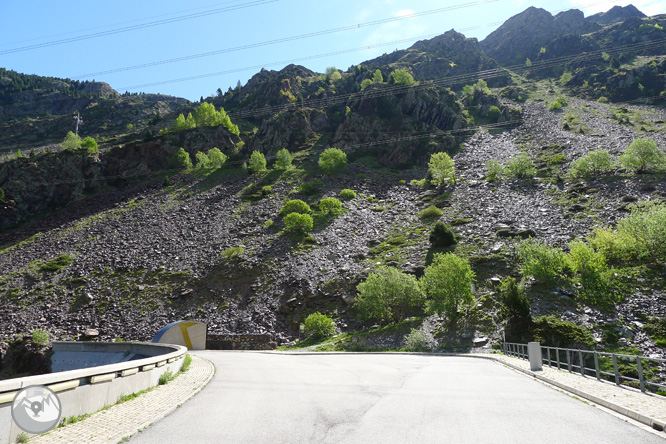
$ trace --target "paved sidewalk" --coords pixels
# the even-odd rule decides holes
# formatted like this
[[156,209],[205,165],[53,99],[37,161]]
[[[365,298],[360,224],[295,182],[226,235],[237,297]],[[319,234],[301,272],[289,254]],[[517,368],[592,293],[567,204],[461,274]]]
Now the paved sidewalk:
[[645,394],[633,389],[619,387],[613,383],[605,381],[599,381],[595,378],[588,377],[544,365],[542,371],[531,372],[529,361],[513,357],[497,354],[475,355],[477,356],[491,358],[522,372],[554,385],[597,404],[629,417],[662,432],[666,424],[666,399],[652,394]]
[[178,375],[177,378],[165,385],[155,387],[154,389],[136,398],[95,413],[83,420],[54,430],[46,434],[32,437],[29,441],[30,444],[69,444],[74,443],[103,444],[115,444],[166,416],[201,390],[213,377],[215,370],[211,362],[191,354],[192,360],[190,368],[187,372]]

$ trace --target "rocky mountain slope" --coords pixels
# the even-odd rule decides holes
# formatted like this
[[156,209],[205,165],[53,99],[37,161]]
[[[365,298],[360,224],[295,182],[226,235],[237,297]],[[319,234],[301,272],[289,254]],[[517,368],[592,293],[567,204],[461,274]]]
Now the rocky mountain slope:
[[[634,174],[619,167],[596,179],[573,180],[567,174],[575,160],[602,146],[615,160],[636,138],[652,138],[661,150],[666,149],[666,116],[660,96],[666,78],[662,18],[641,18],[630,7],[587,19],[574,10],[554,16],[532,7],[504,25],[480,44],[454,31],[350,68],[321,74],[293,64],[279,71],[262,70],[243,86],[206,101],[225,109],[240,131],[237,135],[223,125],[174,131],[172,124],[178,113],[193,110],[197,106],[177,99],[138,96],[116,97],[104,87],[85,101],[88,108],[117,106],[121,115],[136,114],[141,128],[139,133],[120,134],[100,117],[98,128],[108,145],[97,154],[68,150],[7,159],[0,164],[0,187],[4,193],[0,208],[0,321],[5,339],[41,327],[59,338],[84,337],[86,330],[95,329],[103,339],[147,340],[166,323],[183,318],[205,321],[213,332],[270,333],[279,344],[293,342],[305,317],[317,311],[334,317],[339,332],[354,333],[366,328],[353,304],[357,285],[380,265],[390,265],[420,277],[437,252],[452,252],[469,260],[476,274],[475,301],[454,329],[443,316],[423,316],[410,321],[434,331],[443,347],[466,347],[500,340],[506,320],[499,283],[507,277],[521,277],[515,246],[526,236],[566,250],[573,239],[587,239],[597,227],[612,226],[627,215],[630,202],[666,200],[664,173]],[[666,289],[663,263],[620,270],[623,298],[611,306],[588,303],[577,297],[579,287],[522,279],[533,316],[552,315],[585,328],[600,347],[634,346],[644,353],[665,354],[645,324],[666,317]],[[307,235],[288,234],[280,210],[286,200],[298,198],[313,207],[314,229]],[[489,182],[488,160],[507,162],[523,152],[538,169],[533,178]],[[458,181],[451,186],[423,187],[413,182],[426,178],[430,155],[445,151],[453,157]],[[192,156],[216,146],[229,157],[221,168],[183,168],[175,159],[180,146]],[[529,53],[535,64],[531,69],[503,70],[500,66],[513,63],[507,52],[518,32],[535,33],[528,46],[517,46],[522,67]],[[339,173],[325,174],[318,166],[319,154],[329,146],[343,149],[349,162]],[[444,250],[432,247],[428,237],[437,220],[451,226],[458,238],[457,245]],[[342,201],[343,212],[335,217],[319,209],[322,198],[339,198],[343,189],[355,190],[356,197]],[[4,123],[14,128],[30,125],[44,111],[25,105],[25,115],[5,113]],[[253,150],[265,153],[269,170],[251,175],[246,164]],[[597,58],[575,60],[563,34],[573,35],[582,51],[600,50]],[[274,167],[275,153],[284,147],[294,154],[294,167],[286,170]],[[405,333],[398,328],[366,346],[397,346]],[[536,73],[539,65],[560,56],[570,57],[550,71]],[[70,101],[59,118],[66,119],[83,98],[67,96]],[[498,74],[487,85],[472,74],[490,69]],[[443,210],[435,219],[418,215],[431,205]],[[633,45],[620,54],[600,52],[619,44]],[[394,72],[406,69],[416,80],[400,82]],[[11,101],[27,100],[24,91],[11,93]],[[3,133],[0,144],[11,147],[15,140]],[[44,125],[45,140],[61,140]],[[464,81],[446,81],[462,73]]]

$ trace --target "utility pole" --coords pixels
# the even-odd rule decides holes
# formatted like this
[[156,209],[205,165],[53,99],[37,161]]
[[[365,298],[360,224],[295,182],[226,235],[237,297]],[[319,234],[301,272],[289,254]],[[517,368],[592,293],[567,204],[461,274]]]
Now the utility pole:
[[76,127],[75,134],[78,136],[79,125],[81,125],[81,127],[84,123],[80,116],[79,112],[77,110],[77,114],[74,118],[74,119],[76,122]]

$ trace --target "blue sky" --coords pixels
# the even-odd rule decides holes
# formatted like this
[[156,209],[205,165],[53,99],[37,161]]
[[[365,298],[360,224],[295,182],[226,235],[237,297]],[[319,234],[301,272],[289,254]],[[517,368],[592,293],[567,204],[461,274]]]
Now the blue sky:
[[[0,67],[30,74],[104,81],[120,92],[132,87],[194,76],[214,74],[200,79],[133,88],[131,92],[163,93],[194,100],[211,95],[220,87],[224,92],[240,80],[243,84],[262,67],[279,70],[291,61],[318,72],[331,65],[344,70],[351,66],[393,50],[407,48],[416,41],[455,29],[470,37],[482,39],[503,21],[531,6],[541,7],[552,12],[578,7],[588,15],[619,5],[633,4],[649,15],[666,12],[663,0],[606,1],[594,0],[529,1],[525,0],[454,0],[450,1],[422,0],[305,1],[301,0],[190,0],[186,2],[171,0],[127,0],[76,2],[57,0],[24,0],[12,2],[0,0],[0,16],[3,26],[0,48]],[[177,62],[104,74],[100,72],[209,53],[217,54]],[[42,45],[66,39],[79,39],[72,42],[13,52],[9,51],[33,45]],[[123,32],[114,32],[120,28],[138,27],[157,21],[171,22]],[[280,43],[256,45],[308,34],[321,34]],[[324,32],[339,28],[352,28],[337,32]],[[240,50],[224,51],[244,46],[255,46]],[[108,34],[91,38],[85,37],[97,33]],[[372,22],[399,19],[365,26]]]

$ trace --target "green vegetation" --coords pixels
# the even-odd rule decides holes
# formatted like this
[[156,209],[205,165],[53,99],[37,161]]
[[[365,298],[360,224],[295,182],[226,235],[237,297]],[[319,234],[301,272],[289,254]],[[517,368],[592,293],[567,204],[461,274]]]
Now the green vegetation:
[[81,148],[85,150],[87,154],[92,155],[98,153],[99,150],[98,145],[94,138],[87,136],[81,143]]
[[506,177],[507,173],[506,168],[499,161],[495,160],[490,160],[485,163],[486,175],[486,181],[495,181],[500,180],[505,177]]
[[613,163],[610,155],[605,149],[599,149],[589,153],[572,163],[568,173],[569,178],[574,179],[586,179],[599,176],[607,173],[613,170]]
[[48,332],[40,329],[37,329],[32,331],[32,340],[33,344],[38,345],[36,346],[44,347],[48,345],[49,344],[50,336]]
[[345,153],[341,150],[337,148],[327,148],[320,156],[318,163],[319,167],[324,173],[329,174],[335,173],[345,167],[347,163],[347,157]]
[[455,235],[451,229],[451,228],[446,225],[443,222],[440,221],[436,222],[431,231],[429,236],[429,240],[433,248],[442,248],[451,246],[456,244],[457,242]]
[[408,71],[404,69],[395,69],[390,75],[389,79],[389,83],[392,83],[406,85],[410,85],[414,83],[414,79],[412,75]]
[[191,365],[192,359],[190,355],[188,354],[186,354],[183,361],[180,372],[184,372],[183,373],[188,371]]
[[500,288],[500,294],[502,305],[501,315],[506,319],[507,323],[505,330],[506,340],[510,342],[525,342],[528,337],[532,324],[532,319],[530,309],[530,304],[524,291],[514,277],[508,276],[502,282]]
[[538,281],[544,283],[550,283],[560,278],[567,265],[566,255],[560,248],[551,248],[539,241],[531,239],[527,239],[518,244],[516,248],[521,266],[520,271],[524,278],[534,277]]
[[638,174],[650,172],[661,171],[666,167],[666,154],[658,148],[656,143],[652,138],[635,139],[619,158],[620,164],[626,169],[634,172]]
[[526,179],[533,178],[536,174],[536,169],[532,160],[527,153],[520,153],[507,162],[506,166],[507,176],[519,179]]
[[491,106],[488,112],[488,119],[492,122],[498,122],[498,121],[502,114],[501,110],[496,106]]
[[291,168],[292,164],[293,157],[291,153],[285,148],[278,150],[276,157],[276,167],[280,169],[284,169],[285,170]]
[[335,323],[331,318],[318,312],[315,312],[307,317],[304,322],[304,333],[307,338],[314,339],[320,339],[331,336],[335,333]]
[[550,103],[549,108],[549,110],[554,111],[558,111],[562,109],[562,107],[566,106],[568,102],[567,101],[564,97],[560,97],[555,100],[555,101]]
[[192,163],[190,159],[189,153],[187,152],[181,147],[175,154],[174,159],[174,163],[176,167],[186,169],[192,168]]
[[419,280],[419,285],[426,296],[426,304],[429,312],[440,314],[444,313],[451,319],[457,318],[459,307],[464,306],[470,306],[473,302],[472,286],[476,274],[472,271],[468,260],[450,253],[444,254],[434,254],[433,262],[425,269],[423,277]]
[[418,285],[416,278],[393,267],[379,267],[377,271],[370,274],[365,281],[357,286],[358,294],[354,302],[354,306],[358,312],[361,319],[382,322],[395,322],[417,314],[423,310],[424,296]]
[[308,183],[302,183],[298,188],[298,193],[306,195],[313,195],[320,191],[323,186],[323,182],[318,178]]
[[196,164],[196,168],[205,168],[210,162],[210,160],[207,154],[201,152],[197,152],[195,156]]
[[73,262],[74,258],[67,254],[62,254],[57,257],[48,261],[41,266],[41,271],[48,272],[56,272],[65,267],[69,266]]
[[434,350],[436,346],[436,341],[432,334],[428,332],[422,327],[412,329],[410,333],[404,337],[404,342],[405,348],[410,351],[421,352]]
[[328,214],[337,215],[342,212],[342,207],[341,203],[338,199],[334,198],[323,198],[319,203],[319,207],[322,212]]
[[169,369],[162,374],[159,378],[158,384],[161,385],[165,385],[173,380],[174,380],[177,375],[178,374],[174,374]]
[[428,172],[431,178],[430,183],[436,186],[451,184],[456,184],[455,167],[455,163],[446,152],[439,152],[431,155],[428,165]]
[[5,193],[3,189],[1,187],[0,189],[0,203],[5,203]]
[[222,125],[231,133],[238,136],[240,132],[237,125],[233,124],[223,107],[217,112],[214,105],[204,101],[193,113],[188,113],[187,119],[181,114],[177,117],[172,126],[172,131],[177,132],[197,127],[216,126]]
[[289,232],[300,233],[306,233],[313,230],[313,220],[311,216],[307,214],[302,214],[293,212],[288,214],[283,218],[285,225],[285,230]]
[[61,144],[60,144],[62,149],[70,151],[77,151],[81,146],[82,141],[80,137],[73,132],[69,131]]
[[195,156],[197,168],[220,168],[226,161],[228,157],[223,153],[216,147],[214,147],[207,152],[207,154],[202,152],[197,152]]
[[[354,190],[348,189],[342,189],[340,193],[340,197],[346,200],[350,200],[356,198],[356,193]],[[0,196],[1,198],[1,194]]]
[[300,199],[290,200],[285,203],[279,213],[281,215],[287,215],[293,213],[305,214],[311,212],[311,209],[309,205]]
[[266,171],[266,160],[264,154],[260,152],[255,150],[251,155],[248,164],[248,168],[250,172],[255,174],[260,173]]
[[241,258],[245,251],[243,246],[239,246],[235,247],[231,247],[224,250],[221,254],[221,256],[224,260],[229,261],[233,261],[237,260]]
[[431,205],[418,213],[418,217],[421,219],[436,219],[442,216],[444,212],[440,209],[433,205]]
[[552,316],[542,316],[534,318],[533,332],[534,340],[546,346],[553,346],[567,348],[590,348],[595,344],[594,339],[590,331],[571,322],[558,319]]

